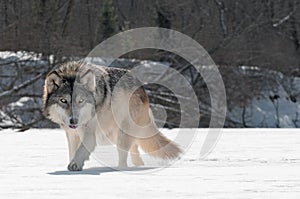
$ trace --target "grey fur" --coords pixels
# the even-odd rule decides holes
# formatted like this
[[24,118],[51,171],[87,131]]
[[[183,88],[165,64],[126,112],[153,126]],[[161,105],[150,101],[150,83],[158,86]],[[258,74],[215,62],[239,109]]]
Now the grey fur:
[[127,70],[115,68],[101,67],[80,62],[69,62],[53,69],[46,77],[44,89],[44,114],[50,119],[59,124],[66,131],[69,148],[69,157],[70,161],[68,169],[74,171],[82,170],[85,161],[88,160],[90,154],[94,149],[96,145],[105,143],[116,144],[118,148],[119,160],[119,167],[127,167],[127,157],[129,151],[131,153],[132,161],[135,165],[142,165],[144,164],[139,154],[138,145],[149,154],[164,159],[170,159],[178,157],[181,151],[179,147],[163,136],[156,127],[152,113],[149,106],[149,99],[139,81]]

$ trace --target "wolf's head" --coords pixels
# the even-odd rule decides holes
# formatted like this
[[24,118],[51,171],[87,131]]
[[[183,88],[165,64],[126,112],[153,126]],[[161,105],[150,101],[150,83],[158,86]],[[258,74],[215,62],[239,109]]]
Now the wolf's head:
[[62,127],[75,129],[85,125],[94,117],[95,113],[95,101],[94,94],[96,85],[95,84],[95,77],[92,70],[83,71],[75,70],[71,68],[71,71],[67,71],[55,70],[49,73],[46,78],[45,82],[44,91],[44,115],[53,121],[61,125]]

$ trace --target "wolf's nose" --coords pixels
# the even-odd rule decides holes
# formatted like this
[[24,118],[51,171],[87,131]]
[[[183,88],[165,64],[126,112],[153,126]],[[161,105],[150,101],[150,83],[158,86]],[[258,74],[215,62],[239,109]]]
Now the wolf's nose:
[[78,123],[78,119],[76,118],[71,118],[70,120],[70,124],[75,125]]

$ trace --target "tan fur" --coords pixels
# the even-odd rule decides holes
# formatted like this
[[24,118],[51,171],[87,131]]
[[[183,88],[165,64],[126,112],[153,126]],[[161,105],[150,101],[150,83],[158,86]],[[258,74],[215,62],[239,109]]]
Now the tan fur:
[[70,162],[73,158],[80,144],[80,138],[76,131],[72,131],[68,129],[65,129],[66,133],[67,141],[68,141],[69,157]]
[[140,156],[138,148],[138,146],[135,142],[134,145],[133,143],[130,149],[131,158],[132,162],[135,166],[140,166],[144,165],[144,163],[141,157]]
[[164,136],[159,132],[160,133],[158,133],[152,137],[143,139],[137,139],[136,141],[141,148],[147,153],[152,156],[163,159],[174,159],[178,157],[180,155],[181,151],[179,147],[171,141]]
[[176,158],[180,155],[181,151],[179,147],[170,140],[163,135],[159,131],[155,125],[153,116],[149,106],[149,102],[148,97],[143,89],[140,88],[135,91],[133,95],[130,99],[130,105],[131,115],[134,119],[137,124],[141,126],[148,126],[145,130],[150,137],[137,139],[135,140],[138,145],[147,153],[155,157],[163,159],[172,159]]
[[145,126],[151,122],[151,118],[149,116],[149,109],[150,111],[149,101],[148,97],[145,92],[144,89],[140,88],[138,88],[133,94],[130,98],[129,105],[131,116],[138,126]]

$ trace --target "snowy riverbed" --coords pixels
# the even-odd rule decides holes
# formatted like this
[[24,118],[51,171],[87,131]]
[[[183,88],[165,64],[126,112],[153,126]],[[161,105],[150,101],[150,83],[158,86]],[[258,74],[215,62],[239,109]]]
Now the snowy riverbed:
[[[92,157],[90,161],[86,164],[82,172],[70,172],[66,170],[68,162],[68,156],[66,139],[63,131],[56,129],[34,129],[24,132],[15,132],[11,130],[0,131],[0,199],[13,198],[132,198],[250,198],[300,198],[300,130],[296,129],[222,129],[222,135],[213,151],[203,160],[197,159],[207,130],[199,128],[198,135],[191,147],[180,160],[171,166],[163,169],[159,169],[147,166],[127,169],[130,171],[117,171],[102,165]],[[103,159],[108,162],[116,159],[114,148],[107,148]],[[172,134],[172,130],[162,130],[166,134]]]

